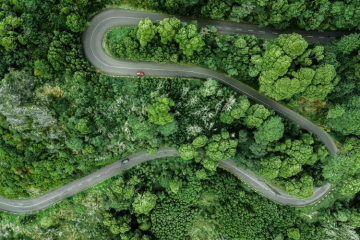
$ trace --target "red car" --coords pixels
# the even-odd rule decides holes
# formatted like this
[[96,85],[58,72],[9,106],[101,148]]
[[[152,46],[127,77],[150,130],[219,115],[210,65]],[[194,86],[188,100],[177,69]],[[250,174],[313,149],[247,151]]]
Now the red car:
[[137,72],[137,76],[144,76],[144,72]]

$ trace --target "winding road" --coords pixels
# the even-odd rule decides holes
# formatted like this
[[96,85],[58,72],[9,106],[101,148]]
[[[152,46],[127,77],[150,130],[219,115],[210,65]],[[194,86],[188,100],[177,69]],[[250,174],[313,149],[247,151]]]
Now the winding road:
[[[102,50],[102,39],[107,30],[120,25],[125,26],[135,26],[141,20],[148,16],[152,21],[160,21],[166,17],[172,17],[167,15],[120,9],[108,9],[94,16],[91,20],[91,24],[86,30],[83,35],[84,52],[89,61],[101,72],[112,75],[128,75],[133,76],[138,71],[145,71],[147,76],[162,77],[181,77],[205,79],[210,77],[228,86],[240,94],[244,94],[255,101],[275,110],[280,114],[297,123],[302,128],[317,135],[326,146],[332,154],[336,154],[338,150],[335,143],[327,133],[305,118],[240,82],[221,73],[206,68],[194,66],[183,66],[172,64],[160,64],[148,62],[136,62],[128,60],[112,59]],[[140,163],[154,159],[171,156],[180,156],[175,148],[162,147],[155,156],[145,152],[139,152],[127,157],[130,161],[122,166],[121,159],[93,173],[37,198],[24,200],[0,198],[0,210],[20,214],[32,213],[45,208],[115,175],[122,171]],[[249,170],[238,168],[232,159],[220,161],[219,166],[231,172],[248,185],[272,201],[285,205],[296,207],[309,205],[318,201],[329,194],[332,188],[329,183],[319,188],[315,188],[313,196],[304,200],[299,200],[267,182],[259,176]],[[210,25],[217,27],[218,33],[227,34],[233,33],[240,34],[252,34],[259,37],[276,38],[279,34],[295,32],[300,33],[308,42],[321,42],[326,43],[349,32],[328,32],[320,33],[312,31],[290,30],[280,31],[270,27],[260,28],[255,25],[222,21],[206,20],[198,19],[198,26],[203,27]],[[189,23],[195,19],[179,17],[181,21]]]
[[[104,34],[111,28],[119,26],[132,26],[137,25],[139,21],[148,17],[153,21],[159,21],[166,17],[171,17],[167,15],[120,9],[110,9],[100,12],[91,19],[91,24],[86,30],[83,35],[83,39],[84,51],[87,58],[94,66],[97,69],[104,73],[111,75],[120,75],[135,76],[137,71],[145,72],[146,76],[159,77],[180,77],[205,79],[210,77],[233,89],[238,93],[246,95],[251,99],[265,106],[274,110],[292,121],[297,123],[302,128],[317,135],[320,139],[327,147],[332,154],[336,154],[337,150],[337,146],[329,135],[315,124],[298,114],[264,95],[252,88],[220,72],[214,71],[204,67],[192,66],[185,66],[174,64],[162,64],[142,61],[136,62],[129,60],[115,59],[107,55],[103,50],[102,46]],[[210,20],[198,20],[198,26],[212,25],[220,29],[219,33],[253,34],[259,36],[271,38],[275,38],[279,35],[273,34],[268,28],[260,28],[254,25]],[[189,18],[180,18],[182,22],[186,22],[190,23],[193,19]],[[323,43],[329,41],[330,37],[322,39]],[[341,36],[340,33],[332,33],[332,36]],[[320,34],[310,33],[314,36],[320,36]],[[323,33],[327,36],[331,33]],[[260,29],[265,32],[261,34]],[[278,34],[283,33],[278,30]],[[250,28],[254,31],[249,32]],[[296,31],[300,33],[305,31]],[[236,29],[242,29],[241,31]]]
[[[156,155],[152,155],[144,151],[136,153],[127,157],[130,161],[125,164],[121,164],[123,159],[110,164],[99,170],[82,178],[65,185],[53,191],[36,198],[23,200],[13,199],[8,199],[0,197],[0,209],[8,212],[20,214],[32,213],[38,211],[56,203],[66,198],[84,190],[109,178],[116,175],[120,172],[143,162],[163,157],[180,156],[176,149],[167,147],[161,147]],[[220,166],[227,169],[237,176],[248,185],[260,192],[266,197],[278,203],[295,207],[308,205],[317,201],[323,197],[327,193],[331,192],[331,185],[328,184],[320,188],[315,188],[314,194],[311,198],[303,200],[296,199],[294,196],[287,195],[283,190],[273,186],[257,175],[249,170],[244,170],[237,167],[232,159],[228,159],[220,162]]]

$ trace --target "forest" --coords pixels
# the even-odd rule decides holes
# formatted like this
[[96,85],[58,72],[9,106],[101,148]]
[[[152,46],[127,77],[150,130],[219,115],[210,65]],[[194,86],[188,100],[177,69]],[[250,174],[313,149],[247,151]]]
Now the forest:
[[[87,175],[110,163],[142,150],[154,155],[161,146],[175,147],[181,157],[160,159],[140,164],[118,175],[37,213],[22,215],[0,212],[0,238],[11,239],[172,239],[359,239],[360,143],[360,35],[355,32],[360,14],[360,3],[356,1],[289,1],[239,0],[234,1],[212,0],[127,1],[9,0],[0,0],[0,196],[12,199],[34,198]],[[152,11],[273,26],[279,29],[294,27],[309,30],[351,30],[355,31],[329,44],[309,43],[299,34],[282,34],[276,39],[259,38],[252,35],[219,35],[215,27],[199,28],[196,21],[184,25],[175,16],[156,23],[146,19],[139,22],[138,26],[113,28],[104,36],[105,52],[116,58],[186,65],[197,65],[220,71],[244,83],[306,117],[328,132],[338,145],[339,153],[332,156],[317,136],[299,128],[297,124],[212,79],[198,79],[107,76],[96,71],[83,54],[82,33],[90,23],[89,18],[103,9],[117,6]],[[239,167],[250,170],[299,199],[309,198],[316,188],[331,182],[334,190],[321,204],[298,208],[279,205],[257,194],[231,174],[217,167],[220,161],[231,157]]]
[[133,0],[112,1],[114,4],[123,5],[135,9],[141,9],[150,10],[183,16],[193,16],[206,19],[216,19],[227,20],[237,22],[246,22],[256,24],[260,26],[272,26],[277,29],[294,28],[299,28],[307,30],[316,30],[320,31],[329,30],[359,30],[360,10],[360,2],[356,0],[345,0],[341,1],[331,0],[316,0],[312,1],[304,0],[171,0],[167,1],[151,0],[145,0],[141,1]]
[[0,237],[8,239],[33,239],[32,236],[38,239],[126,239],[138,240],[159,239],[197,239],[201,240],[214,239],[296,239],[359,239],[357,229],[360,225],[359,198],[359,193],[351,200],[340,199],[336,192],[329,197],[310,214],[307,209],[281,206],[255,193],[235,177],[226,171],[220,170],[215,172],[206,170],[194,161],[185,161],[175,158],[165,158],[147,162],[137,166],[39,212],[29,215],[16,215],[4,212],[0,212]]

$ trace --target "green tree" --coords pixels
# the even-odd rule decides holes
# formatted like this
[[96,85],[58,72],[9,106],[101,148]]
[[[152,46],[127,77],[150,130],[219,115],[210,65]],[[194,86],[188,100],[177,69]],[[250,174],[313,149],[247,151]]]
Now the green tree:
[[338,83],[339,79],[340,78],[335,78],[336,76],[336,71],[333,65],[325,64],[317,68],[315,72],[314,78],[312,80],[311,84],[308,86],[303,94],[304,97],[312,100],[323,99],[333,90],[334,86]]
[[299,230],[298,228],[289,228],[287,231],[287,235],[289,238],[290,239],[298,240],[300,239],[300,235]]
[[84,31],[86,27],[90,25],[90,21],[89,23],[86,18],[82,16],[77,13],[71,13],[71,14],[67,16],[67,19],[66,24],[70,29],[73,32],[80,32]]
[[134,209],[134,211],[138,214],[143,214],[148,215],[151,210],[155,207],[156,201],[158,198],[156,195],[146,191],[142,194],[140,194],[138,193],[136,197],[135,196],[134,201],[132,205]]
[[180,179],[176,176],[170,181],[169,188],[170,186],[170,191],[173,193],[177,193],[181,187],[182,185],[182,180]]
[[150,105],[148,105],[148,116],[150,121],[158,125],[164,125],[170,123],[174,121],[174,115],[170,113],[169,113],[171,105],[172,106],[174,106],[174,102],[171,99],[167,98],[163,98],[157,97],[155,103]]
[[195,157],[196,152],[193,146],[194,145],[188,144],[182,144],[179,149],[179,151],[180,155],[183,160],[189,160]]
[[348,178],[343,180],[339,188],[340,189],[340,193],[345,196],[350,196],[354,195],[360,191],[360,178],[358,177],[348,177]]
[[276,39],[275,40],[275,44],[276,44],[282,48],[285,53],[293,59],[301,55],[305,50],[308,46],[307,42],[305,41],[301,35],[296,33],[291,33],[293,34],[280,34],[280,36]]
[[306,199],[312,196],[314,192],[313,179],[311,176],[307,175],[303,175],[300,179],[292,179],[289,181],[285,182],[285,187],[286,193],[290,195],[294,195],[297,199]]
[[89,122],[88,118],[83,118],[79,120],[76,126],[76,128],[81,134],[85,135],[93,131],[91,129],[89,126]]
[[159,34],[161,38],[161,42],[166,45],[169,41],[171,43],[179,30],[181,26],[181,21],[178,19],[174,17],[172,18],[165,18],[161,21],[160,22],[158,27],[157,27]]
[[280,168],[282,163],[280,156],[272,155],[266,157],[261,159],[261,168],[259,171],[259,175],[260,175],[266,179],[270,180],[275,178],[278,177]]
[[193,24],[188,24],[184,23],[174,38],[177,43],[179,43],[179,47],[186,56],[192,56],[194,52],[195,51],[199,52],[201,51],[203,46],[205,46],[205,42],[203,41],[201,36],[197,31],[197,24],[191,23]]
[[354,34],[347,35],[342,37],[336,44],[337,47],[342,54],[349,54],[353,52],[355,50],[359,49],[360,45],[360,34],[358,33],[352,33]]
[[284,124],[282,123],[282,119],[279,117],[271,117],[263,123],[258,129],[258,130],[254,132],[254,137],[257,143],[261,144],[266,145],[270,142],[276,141],[280,139],[283,135],[284,131]]
[[140,230],[145,231],[149,230],[151,227],[151,222],[143,222],[139,227]]
[[247,114],[246,113],[251,104],[250,103],[250,102],[246,96],[242,95],[237,98],[237,104],[230,112],[231,116],[236,119],[240,119],[241,118],[246,117]]
[[42,79],[50,80],[53,76],[53,70],[51,66],[49,65],[47,61],[43,60],[38,60],[34,62],[35,71],[37,70],[39,73],[39,77]]
[[82,148],[83,150],[83,141],[81,139],[77,138],[72,138],[70,139],[65,141],[66,146],[69,148],[73,150],[80,151]]
[[[188,235],[188,232],[192,225],[198,211],[187,204],[172,202],[170,197],[170,199],[157,205],[151,214],[152,227],[150,230],[157,239],[170,239],[179,240],[183,238]],[[179,198],[181,196],[178,194]]]
[[194,148],[198,149],[196,148],[200,148],[206,145],[208,141],[208,138],[204,135],[202,135],[197,137],[193,140],[192,144],[194,147]]
[[21,32],[18,28],[22,25],[23,20],[21,18],[11,15],[7,15],[0,23],[0,42],[3,47],[8,51],[13,51],[17,49],[18,43],[25,44],[25,43],[22,37],[17,31]]
[[177,132],[178,130],[178,125],[177,121],[172,121],[174,122],[166,123],[168,124],[158,126],[157,130],[164,136],[166,137],[171,135]]
[[135,190],[134,186],[130,185],[126,185],[122,190],[122,196],[126,199],[131,199],[133,196],[135,192]]
[[201,162],[204,167],[211,171],[215,170],[217,166],[219,161],[222,160],[233,157],[235,155],[236,149],[238,142],[236,139],[230,139],[229,136],[229,132],[224,128],[221,129],[221,134],[216,134],[212,136],[205,147],[205,155],[206,155],[202,160]]
[[253,105],[246,111],[247,115],[245,119],[245,123],[249,128],[258,127],[256,128],[260,127],[264,120],[266,120],[269,115],[270,117],[270,111],[264,107],[265,106],[258,104],[254,104],[256,105]]
[[115,193],[122,194],[125,184],[124,178],[120,177],[119,178],[111,183],[110,187]]
[[141,47],[145,47],[147,44],[149,42],[154,38],[156,33],[157,33],[157,28],[148,17],[144,19],[146,20],[141,20],[138,25],[136,36],[140,43]]

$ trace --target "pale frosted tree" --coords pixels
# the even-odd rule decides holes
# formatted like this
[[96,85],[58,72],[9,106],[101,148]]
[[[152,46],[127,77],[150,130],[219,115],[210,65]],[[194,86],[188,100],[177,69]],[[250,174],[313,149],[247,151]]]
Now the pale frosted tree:
[[200,29],[200,33],[198,34],[200,34],[202,38],[206,38],[204,37],[210,33],[208,32],[211,32],[209,28],[205,27],[204,27]]
[[[23,136],[24,139],[29,138],[38,141],[40,136],[38,133],[39,129],[47,128],[56,124],[57,120],[51,116],[49,116],[49,111],[46,106],[38,106],[31,103],[35,96],[35,79],[30,75],[24,72],[16,71],[12,71],[1,81],[0,96],[0,113],[5,116],[10,125],[10,129],[20,132],[27,131],[28,135]],[[40,137],[43,139],[49,135],[47,133]]]
[[187,103],[186,106],[193,106],[197,104],[199,100],[200,99],[196,96],[194,96],[190,98]]
[[229,97],[224,105],[223,109],[221,109],[225,112],[227,112],[231,111],[231,110],[233,106],[236,102],[236,99],[233,95]]
[[190,88],[188,87],[183,87],[182,89],[181,98],[185,98],[188,93]]
[[190,135],[195,136],[202,132],[203,131],[202,127],[199,126],[195,124],[196,125],[189,125],[186,129],[186,130],[189,136]]

